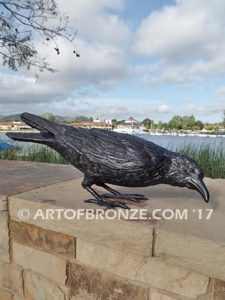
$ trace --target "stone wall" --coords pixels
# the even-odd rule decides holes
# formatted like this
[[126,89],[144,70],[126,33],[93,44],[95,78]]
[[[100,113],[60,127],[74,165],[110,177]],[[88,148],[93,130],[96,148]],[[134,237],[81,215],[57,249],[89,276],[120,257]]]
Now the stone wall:
[[[0,184],[0,260],[0,300],[139,300],[225,300],[225,245],[224,224],[225,202],[224,198],[225,186],[225,180],[206,180],[212,195],[214,213],[210,220],[196,220],[192,214],[188,220],[123,220],[88,220],[84,218],[69,220],[65,218],[44,220],[40,218],[34,219],[35,212],[40,208],[44,211],[48,209],[71,208],[75,210],[82,208],[97,208],[82,201],[90,196],[80,186],[81,174],[68,167],[40,164],[23,164],[12,162],[0,162],[0,175],[8,173]],[[203,208],[205,204],[201,200],[194,192],[164,186],[141,189],[151,199],[148,203],[132,205],[130,207],[147,208],[150,214],[154,208],[186,208],[190,210]],[[25,168],[30,168],[30,183],[23,184],[23,174],[27,174]],[[25,209],[29,212],[29,216],[21,220],[20,209]],[[8,167],[1,169],[1,164]],[[19,179],[18,173],[22,174]]]

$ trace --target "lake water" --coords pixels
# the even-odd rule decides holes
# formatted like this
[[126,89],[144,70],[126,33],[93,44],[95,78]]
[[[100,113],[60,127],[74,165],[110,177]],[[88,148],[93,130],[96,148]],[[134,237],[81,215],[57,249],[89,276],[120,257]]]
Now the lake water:
[[[209,137],[187,136],[162,136],[156,135],[144,134],[142,135],[138,135],[141,137],[148,140],[153,142],[163,147],[173,149],[180,148],[181,146],[190,145],[196,147],[207,145],[215,149],[220,148],[221,150],[221,146],[225,151],[225,137]],[[5,141],[10,143],[14,145],[18,145],[22,147],[26,147],[31,145],[35,145],[33,143],[29,143],[17,142],[10,139],[6,136],[4,132],[0,132],[0,141]]]
[[189,136],[176,136],[160,135],[162,136],[143,134],[145,135],[139,135],[139,136],[155,143],[163,147],[173,149],[179,148],[186,145],[190,145],[195,147],[197,148],[208,145],[214,149],[219,149],[223,148],[225,152],[225,137],[209,137]]

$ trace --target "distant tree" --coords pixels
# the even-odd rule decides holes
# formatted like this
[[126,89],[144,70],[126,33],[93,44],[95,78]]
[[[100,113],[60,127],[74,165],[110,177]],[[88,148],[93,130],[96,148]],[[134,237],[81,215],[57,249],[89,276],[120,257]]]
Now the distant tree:
[[169,122],[168,127],[171,129],[182,129],[183,121],[181,116],[177,115],[173,117],[172,117],[170,121]]
[[93,118],[85,117],[87,116],[79,115],[81,116],[77,116],[74,120],[74,122],[89,122],[93,121]]
[[161,121],[160,120],[157,124],[157,129],[162,130],[163,128],[163,122]]
[[45,113],[43,116],[44,118],[51,121],[55,121],[56,119],[56,117],[51,113]]
[[197,125],[195,125],[195,127],[194,125],[192,129],[195,131],[199,131],[200,129],[201,128]]
[[142,120],[141,123],[141,124],[145,125],[150,122],[151,124],[152,120],[148,118],[146,118]]
[[153,120],[149,119],[150,118],[145,118],[142,122],[141,120],[141,124],[143,124],[147,130],[151,129],[153,122],[154,124]]
[[[68,26],[69,22],[69,18],[63,15],[58,11],[57,6],[54,0],[4,0],[0,2],[0,54],[2,58],[3,65],[7,65],[12,70],[16,71],[19,69],[24,68],[29,70],[32,67],[36,67],[41,71],[54,71],[54,69],[50,66],[45,57],[41,57],[33,42],[37,37],[41,38],[43,44],[49,44],[52,40],[54,49],[59,56],[60,52],[60,48],[57,43],[57,38],[60,37],[72,43],[77,32],[70,32]],[[73,48],[74,54],[79,57],[79,53]]]
[[191,116],[183,116],[182,121],[182,128],[185,129],[192,129],[195,124],[196,123],[195,118],[192,114]]
[[119,125],[125,124],[125,120],[124,119],[122,120],[118,120],[117,123]]
[[196,126],[200,129],[198,130],[202,130],[204,127],[204,125],[202,121],[198,120],[195,122],[195,126]]
[[207,130],[212,131],[214,130],[214,125],[212,124],[208,124],[206,127]]
[[171,129],[181,129],[185,130],[192,129],[196,124],[195,117],[193,115],[189,116],[184,116],[182,117],[178,115],[177,115],[173,117],[172,117],[168,124],[168,127]]

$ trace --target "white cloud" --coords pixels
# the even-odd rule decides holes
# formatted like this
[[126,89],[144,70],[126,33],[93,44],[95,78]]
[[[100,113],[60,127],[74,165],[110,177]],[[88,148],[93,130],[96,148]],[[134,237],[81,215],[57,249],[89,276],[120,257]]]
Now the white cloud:
[[217,94],[218,96],[223,98],[224,101],[225,91],[225,86],[220,87],[217,91]]
[[225,103],[217,101],[216,103],[205,104],[205,105],[190,104],[184,108],[184,113],[189,115],[191,114],[200,116],[204,116],[221,115],[222,117],[222,113],[225,108]]
[[86,42],[81,40],[77,40],[77,43],[81,56],[77,59],[71,50],[71,46],[62,41],[60,43],[61,54],[57,55],[50,49],[48,52],[48,62],[60,71],[53,74],[45,73],[40,76],[40,83],[44,82],[47,80],[58,88],[76,89],[91,86],[95,86],[100,88],[104,88],[112,86],[122,80],[125,79],[128,73],[127,68],[123,54],[120,53],[118,49],[113,49],[108,46],[100,44],[89,44]]
[[159,105],[158,110],[158,112],[163,114],[171,112],[170,111],[170,110],[169,106],[164,104],[165,105]]
[[64,40],[59,40],[60,56],[53,50],[54,45],[46,49],[41,43],[39,46],[40,52],[47,57],[49,62],[52,66],[60,71],[54,75],[46,73],[40,77],[40,82],[48,80],[54,90],[54,86],[63,89],[77,89],[85,87],[92,86],[102,89],[112,86],[123,80],[128,76],[127,65],[127,59],[125,54],[125,50],[128,45],[130,36],[130,31],[126,23],[114,13],[122,9],[124,1],[120,0],[79,0],[75,1],[69,0],[58,0],[59,10],[69,16],[71,20],[71,26],[78,30],[78,34],[74,41],[80,55],[79,59],[72,53],[73,47]]
[[139,55],[156,57],[155,68],[160,73],[155,76],[154,73],[149,72],[149,78],[152,82],[161,83],[173,82],[182,83],[200,80],[212,76],[225,75],[225,28],[224,24],[225,14],[225,2],[222,0],[178,0],[175,5],[168,6],[159,11],[153,13],[141,23],[135,37],[134,50]]
[[66,0],[68,1],[58,0],[60,11],[68,14],[71,19],[71,24],[75,30],[78,29],[78,35],[74,42],[81,56],[78,59],[73,53],[73,48],[71,44],[64,40],[58,40],[58,44],[60,49],[60,55],[55,54],[53,42],[47,47],[40,41],[35,41],[41,55],[45,56],[52,67],[59,71],[52,74],[52,73],[45,72],[40,74],[38,82],[32,77],[32,73],[26,72],[22,73],[0,73],[0,103],[8,106],[8,110],[13,109],[17,111],[22,111],[25,103],[27,104],[25,109],[30,107],[33,112],[34,104],[38,111],[41,111],[44,105],[53,109],[59,106],[70,97],[74,98],[77,94],[81,94],[84,89],[86,94],[93,95],[93,89],[102,90],[108,89],[127,78],[128,74],[127,64],[127,60],[124,49],[127,47],[130,35],[129,29],[125,22],[114,13],[117,12],[123,8],[123,0],[78,0],[78,1]]
[[[50,91],[45,91],[42,96],[39,92],[35,92],[35,86],[31,81],[29,86],[28,81],[24,81],[27,87],[27,95],[25,92],[21,94],[16,94],[17,89],[21,86],[21,82],[15,82],[15,90],[5,98],[5,101],[0,103],[0,108],[1,114],[11,114],[12,112],[17,112],[28,111],[32,113],[41,114],[47,111],[49,111],[57,115],[65,115],[72,116],[81,115],[92,116],[95,118],[108,119],[112,118],[125,119],[129,116],[133,116],[141,120],[147,116],[152,118],[155,117],[163,117],[168,115],[171,110],[167,104],[159,104],[156,102],[150,102],[146,103],[146,101],[129,98],[106,98],[95,95],[85,95],[85,91],[79,95],[74,96],[70,95],[58,97],[50,95]],[[3,91],[0,95],[0,98],[3,98]],[[10,102],[9,98],[16,100]]]
[[5,74],[0,72],[0,94],[1,104],[7,104],[24,103],[31,102],[29,103],[38,102],[42,102],[42,97],[54,95],[55,91],[51,89],[47,82],[42,84],[41,86],[37,83],[34,77],[27,77],[22,75],[12,74]]
[[[54,45],[50,45],[47,49],[41,43],[37,45],[43,55],[48,57],[50,64],[60,71],[53,74],[49,73],[42,73],[37,83],[29,72],[19,73],[0,73],[0,105],[1,113],[19,112],[26,110],[36,113],[51,111],[56,114],[67,115],[76,115],[81,114],[92,115],[96,113],[95,117],[109,117],[125,118],[131,115],[140,119],[146,116],[160,118],[168,117],[176,108],[164,101],[165,97],[162,90],[162,101],[160,101],[160,92],[155,102],[149,101],[148,85],[157,84],[178,83],[185,86],[193,82],[202,80],[211,76],[223,78],[225,74],[225,2],[221,0],[179,0],[173,5],[167,6],[153,13],[149,17],[142,21],[137,31],[132,33],[128,23],[122,17],[121,10],[126,9],[124,0],[57,0],[60,10],[70,15],[73,28],[78,30],[78,34],[75,40],[76,47],[81,55],[79,59],[72,53],[73,49],[70,44],[64,41],[59,40],[60,56],[54,50]],[[221,112],[222,100],[215,104],[189,106],[184,109],[186,114],[197,113],[205,115],[215,114]],[[108,92],[108,97],[104,98],[104,91],[111,89],[120,84],[123,97],[113,98]],[[140,95],[147,95],[145,100],[134,99],[132,93],[134,87],[140,90]],[[129,78],[133,80],[134,86],[130,89],[132,83],[125,86]],[[144,79],[145,86],[143,90],[139,79]],[[184,102],[179,108],[186,107]],[[222,96],[222,88],[218,95]]]
[[84,38],[92,43],[102,43],[105,45],[109,45],[114,48],[115,47],[121,47],[126,42],[129,37],[130,31],[128,26],[116,13],[123,9],[124,1],[120,0],[75,0],[67,0],[65,5],[65,0],[57,0],[59,7],[60,11],[65,12],[70,18],[71,22],[76,30],[78,31],[78,36]]

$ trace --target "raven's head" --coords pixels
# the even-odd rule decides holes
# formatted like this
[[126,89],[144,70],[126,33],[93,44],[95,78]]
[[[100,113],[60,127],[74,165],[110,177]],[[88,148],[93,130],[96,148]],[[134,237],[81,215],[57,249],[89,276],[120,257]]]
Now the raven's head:
[[176,153],[173,154],[171,158],[171,163],[167,172],[166,177],[166,183],[170,184],[175,186],[186,187],[190,189],[198,191],[206,202],[208,202],[210,196],[208,190],[203,181],[204,175],[203,171],[200,165],[194,160],[190,158],[180,154]]

